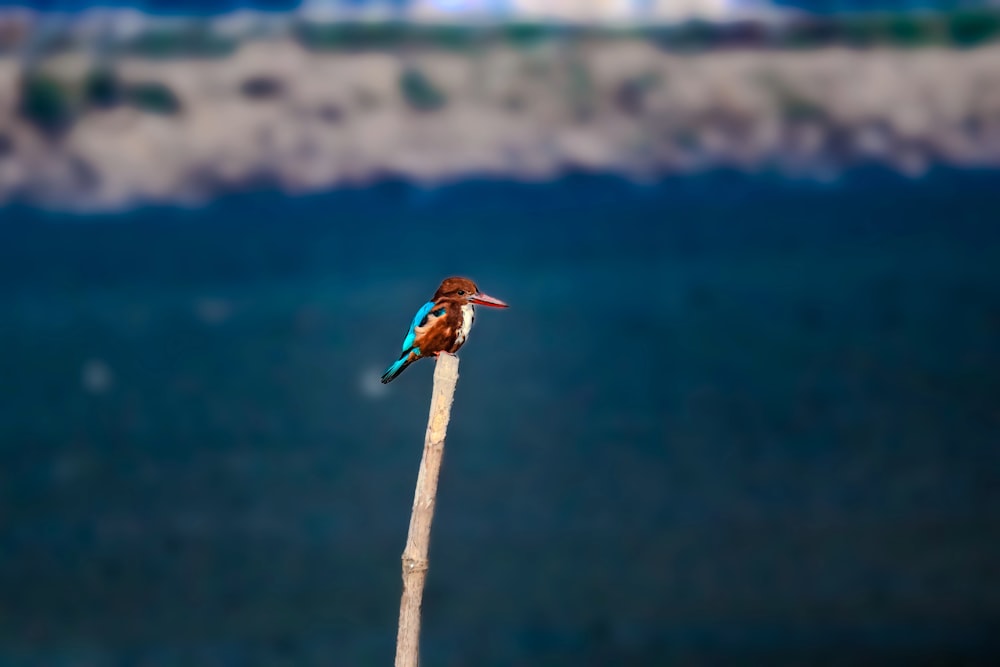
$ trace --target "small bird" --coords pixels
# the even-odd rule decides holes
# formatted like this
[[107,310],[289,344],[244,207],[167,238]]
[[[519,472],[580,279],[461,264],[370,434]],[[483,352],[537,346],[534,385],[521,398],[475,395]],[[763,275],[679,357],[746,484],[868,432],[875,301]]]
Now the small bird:
[[395,378],[412,363],[425,357],[457,352],[465,342],[472,327],[475,316],[474,304],[497,308],[507,308],[508,304],[482,293],[470,279],[459,277],[450,277],[443,281],[430,301],[423,305],[415,315],[402,345],[402,355],[382,374],[381,383],[386,384]]

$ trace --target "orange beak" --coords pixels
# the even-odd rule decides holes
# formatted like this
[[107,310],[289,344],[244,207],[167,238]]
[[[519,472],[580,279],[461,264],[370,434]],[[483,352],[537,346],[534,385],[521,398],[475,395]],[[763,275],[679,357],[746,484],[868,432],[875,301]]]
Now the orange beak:
[[497,308],[505,308],[510,307],[505,302],[480,292],[468,298],[470,303]]

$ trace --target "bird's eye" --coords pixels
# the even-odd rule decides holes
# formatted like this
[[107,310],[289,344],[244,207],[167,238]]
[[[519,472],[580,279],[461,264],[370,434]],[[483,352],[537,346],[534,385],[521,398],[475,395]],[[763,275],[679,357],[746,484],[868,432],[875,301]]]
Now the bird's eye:
[[465,295],[465,291],[460,289],[457,293],[458,295],[463,296]]

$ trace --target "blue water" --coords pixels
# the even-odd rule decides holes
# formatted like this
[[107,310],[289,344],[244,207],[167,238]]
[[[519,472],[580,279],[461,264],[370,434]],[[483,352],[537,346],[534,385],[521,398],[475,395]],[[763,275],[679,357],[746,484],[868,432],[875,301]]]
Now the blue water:
[[271,665],[386,664],[391,660],[399,591],[399,566],[427,407],[432,363],[420,361],[386,389],[376,379],[394,357],[412,314],[445,274],[466,273],[513,308],[481,313],[465,349],[435,520],[425,626],[427,664],[491,665],[814,664],[995,664],[1000,550],[1000,411],[1000,174],[940,170],[919,181],[867,171],[827,185],[724,172],[639,186],[611,177],[579,174],[545,186],[479,181],[431,191],[399,183],[298,199],[266,192],[229,197],[201,210],[149,209],[109,216],[54,215],[22,208],[0,211],[0,663],[14,665]]

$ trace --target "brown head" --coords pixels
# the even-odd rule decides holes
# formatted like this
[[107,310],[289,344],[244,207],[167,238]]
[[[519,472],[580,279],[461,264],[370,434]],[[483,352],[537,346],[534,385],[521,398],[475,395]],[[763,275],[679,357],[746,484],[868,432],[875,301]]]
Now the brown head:
[[469,303],[491,307],[506,308],[508,304],[481,292],[474,282],[466,278],[458,277],[449,277],[443,281],[433,297],[434,301],[444,298],[462,303]]

